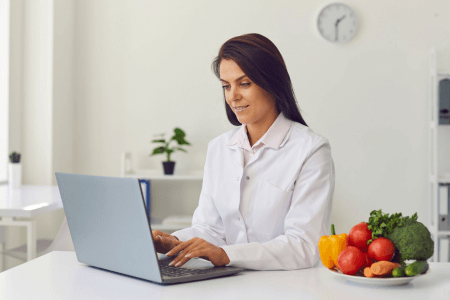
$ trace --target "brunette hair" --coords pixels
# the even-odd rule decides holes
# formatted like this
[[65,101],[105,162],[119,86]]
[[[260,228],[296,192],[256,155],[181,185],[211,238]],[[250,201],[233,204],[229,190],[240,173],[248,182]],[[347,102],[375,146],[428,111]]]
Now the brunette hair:
[[[227,59],[233,60],[252,81],[275,98],[278,112],[283,112],[284,116],[291,120],[302,124],[308,127],[301,114],[295,96],[290,78],[284,61],[281,54],[276,46],[267,38],[262,35],[255,33],[251,33],[231,38],[222,45],[217,56],[212,63],[212,68],[217,78],[220,78],[220,64],[223,59]],[[237,126],[241,125],[234,113],[227,103],[224,92],[225,105],[227,116],[231,124]]]

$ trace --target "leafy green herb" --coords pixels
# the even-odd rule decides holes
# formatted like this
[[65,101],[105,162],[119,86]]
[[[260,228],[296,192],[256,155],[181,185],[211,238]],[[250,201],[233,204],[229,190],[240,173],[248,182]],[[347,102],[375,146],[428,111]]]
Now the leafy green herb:
[[372,239],[366,242],[369,244],[375,239],[379,237],[387,237],[388,234],[392,232],[395,227],[399,227],[403,226],[406,222],[411,220],[416,221],[418,217],[416,212],[412,217],[406,216],[408,217],[402,217],[402,213],[397,213],[389,215],[388,213],[383,214],[381,209],[379,210],[373,210],[370,214],[368,225],[368,229],[372,230]]

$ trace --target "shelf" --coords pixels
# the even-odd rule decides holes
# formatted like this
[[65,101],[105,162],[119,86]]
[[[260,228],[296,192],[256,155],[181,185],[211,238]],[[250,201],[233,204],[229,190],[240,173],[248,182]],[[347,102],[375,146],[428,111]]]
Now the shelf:
[[445,173],[440,175],[439,174],[438,181],[441,184],[450,184],[450,173]]
[[437,121],[431,121],[429,125],[429,126],[431,129],[435,129],[436,127],[441,128],[445,128],[449,126],[450,126],[449,124],[438,124]]
[[160,223],[156,224],[151,224],[151,229],[154,230],[159,230],[163,231],[165,230],[169,231],[170,230],[177,231],[183,229],[191,227],[189,226],[171,225],[164,225]]
[[438,69],[436,73],[437,73],[438,76],[450,76],[450,70],[442,69]]
[[440,238],[450,236],[450,230],[439,231],[439,220],[436,211],[439,206],[439,191],[434,190],[444,185],[450,185],[450,172],[444,172],[448,170],[448,164],[444,165],[439,161],[444,158],[448,160],[448,155],[441,156],[440,148],[441,143],[439,141],[443,136],[448,137],[447,129],[444,130],[445,124],[439,124],[439,88],[440,81],[450,77],[450,69],[446,66],[437,66],[438,59],[437,58],[438,54],[435,47],[432,47],[430,52],[431,90],[428,109],[429,127],[429,133],[430,137],[428,140],[429,146],[429,161],[428,172],[430,183],[428,186],[428,195],[430,202],[429,219],[430,226],[429,230],[433,237],[435,251],[433,255],[433,261],[439,261],[440,255],[440,250],[438,246]]
[[[438,184],[450,184],[450,174],[442,174],[438,176],[438,181],[437,179]],[[429,178],[430,182],[434,182],[435,181],[434,176],[430,176]]]
[[157,170],[150,169],[146,170],[137,170],[132,173],[125,173],[124,177],[129,178],[134,178],[152,180],[203,180],[203,170],[193,170],[188,172],[182,173],[178,173],[175,169],[175,174],[171,175],[165,175],[163,170]]

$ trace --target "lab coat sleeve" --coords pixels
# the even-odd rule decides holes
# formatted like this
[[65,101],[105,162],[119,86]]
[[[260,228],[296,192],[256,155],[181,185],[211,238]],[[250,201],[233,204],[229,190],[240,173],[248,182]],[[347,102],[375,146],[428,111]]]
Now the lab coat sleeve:
[[204,170],[203,183],[198,206],[194,212],[191,227],[173,232],[172,235],[177,237],[181,241],[187,241],[195,237],[201,238],[217,246],[227,245],[226,244],[225,232],[222,220],[210,195],[209,189],[210,185],[209,167],[210,165],[209,160],[210,142],[208,145],[207,155]]
[[331,155],[331,150],[328,140],[320,136],[314,143],[300,171],[296,180],[290,207],[284,222],[284,234],[278,236],[272,240],[264,243],[253,242],[245,244],[227,245],[221,246],[227,254],[230,260],[229,266],[235,266],[257,270],[288,270],[308,268],[313,267],[319,260],[318,242],[321,236],[329,234],[331,223],[331,212],[335,181],[334,165]]

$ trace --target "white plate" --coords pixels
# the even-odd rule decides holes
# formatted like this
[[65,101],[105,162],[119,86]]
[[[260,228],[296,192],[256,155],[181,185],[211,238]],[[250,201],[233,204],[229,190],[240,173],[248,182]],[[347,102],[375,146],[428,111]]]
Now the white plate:
[[350,281],[362,284],[377,286],[391,286],[404,285],[408,283],[416,278],[424,276],[430,273],[430,268],[426,273],[414,276],[408,277],[399,277],[377,278],[369,278],[364,276],[348,275],[344,274],[340,271],[334,268],[333,269],[329,269],[334,275],[339,277],[344,278]]

